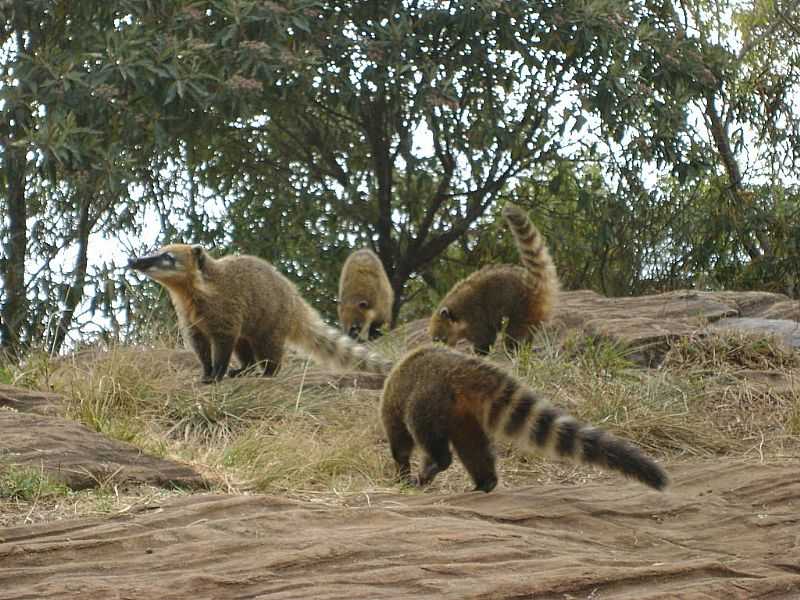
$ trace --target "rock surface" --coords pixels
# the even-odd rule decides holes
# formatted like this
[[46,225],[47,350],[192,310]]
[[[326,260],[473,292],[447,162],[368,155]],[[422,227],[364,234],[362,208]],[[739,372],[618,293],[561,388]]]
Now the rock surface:
[[731,331],[772,335],[788,346],[794,348],[800,348],[800,322],[794,320],[750,317],[723,318],[709,326],[712,331]]
[[146,483],[157,486],[172,487],[201,488],[206,486],[204,479],[188,466],[144,454],[133,445],[113,440],[93,431],[78,423],[62,419],[2,410],[0,414],[0,463],[43,469],[46,474],[73,489],[84,489],[98,486],[105,483]]
[[[605,339],[631,350],[630,357],[633,361],[646,366],[657,365],[675,340],[692,335],[729,330],[775,335],[793,348],[800,347],[800,333],[793,330],[800,327],[800,302],[792,300],[785,295],[765,292],[701,292],[682,290],[647,296],[608,298],[589,290],[561,292],[554,319],[555,326],[568,330],[578,330],[590,335]],[[394,334],[410,348],[427,342],[427,319],[419,319],[401,326]]]
[[0,598],[156,598],[167,599],[200,598],[230,599],[264,597],[276,599],[324,598],[377,599],[435,598],[446,599],[625,599],[800,598],[800,520],[800,465],[797,460],[769,464],[717,458],[671,469],[674,486],[662,494],[616,478],[580,487],[553,485],[445,496],[435,494],[371,497],[369,505],[334,508],[266,496],[187,495],[119,518],[78,520],[0,530]]
[[61,396],[55,393],[34,391],[20,388],[15,386],[0,384],[0,408],[10,408],[22,412],[31,413],[48,416],[64,415],[65,410],[66,400]]

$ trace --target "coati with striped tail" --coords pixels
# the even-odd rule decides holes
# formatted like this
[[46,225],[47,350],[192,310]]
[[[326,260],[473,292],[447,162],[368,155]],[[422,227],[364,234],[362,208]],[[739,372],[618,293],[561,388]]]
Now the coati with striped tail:
[[[391,371],[384,384],[380,412],[400,478],[421,486],[430,483],[438,473],[448,468],[452,461],[451,444],[474,482],[476,491],[490,492],[498,481],[491,438],[504,438],[523,448],[548,452],[557,456],[619,472],[658,490],[663,489],[668,483],[666,471],[634,445],[599,429],[580,423],[560,409],[550,405],[536,393],[512,376],[483,358],[462,353],[439,344],[429,344],[410,352]],[[419,475],[411,478],[409,460],[415,446],[419,446],[423,453]]]
[[253,256],[228,256],[215,260],[199,245],[173,244],[163,247],[152,255],[129,259],[129,266],[153,279],[166,288],[176,310],[183,335],[202,363],[204,383],[222,380],[228,370],[230,360],[234,351],[240,363],[240,369],[231,371],[232,377],[260,363],[264,376],[271,376],[279,369],[286,344],[300,349],[322,361],[344,368],[357,367],[371,372],[387,373],[392,364],[324,323],[319,315],[301,296],[294,285],[267,261]]
[[453,286],[430,318],[429,332],[432,339],[453,346],[461,339],[467,339],[479,354],[487,354],[501,328],[503,319],[507,317],[506,346],[513,350],[519,342],[530,339],[531,328],[550,319],[559,287],[556,270],[544,240],[525,212],[513,203],[505,203],[503,214],[513,233],[523,265],[489,265],[470,275]]
[[344,264],[341,272],[339,284],[338,313],[340,325],[344,333],[361,341],[373,339],[381,334],[379,328],[384,324],[390,324],[394,299],[394,292],[379,257],[370,249],[359,249],[350,254]]

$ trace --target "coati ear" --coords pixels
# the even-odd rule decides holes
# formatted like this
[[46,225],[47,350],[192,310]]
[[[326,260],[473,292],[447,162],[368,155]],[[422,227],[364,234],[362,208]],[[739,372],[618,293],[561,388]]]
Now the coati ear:
[[191,249],[193,257],[194,257],[196,262],[199,269],[203,268],[205,261],[205,252],[203,246],[199,245],[193,245]]
[[369,303],[365,300],[360,300],[358,303],[358,307],[363,310],[367,309],[369,305]]
[[453,316],[449,309],[447,307],[443,307],[440,311],[440,316],[445,319],[452,321],[453,320]]

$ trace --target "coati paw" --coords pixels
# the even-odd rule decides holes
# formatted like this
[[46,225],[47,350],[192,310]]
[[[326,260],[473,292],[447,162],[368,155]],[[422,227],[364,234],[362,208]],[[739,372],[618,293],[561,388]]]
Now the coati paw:
[[398,476],[398,481],[403,485],[414,487],[423,487],[424,484],[420,483],[420,479],[417,475],[413,475],[409,474],[409,475]]
[[491,492],[496,486],[498,482],[498,478],[492,478],[477,483],[473,489],[473,491],[481,491],[487,493]]
[[421,474],[410,476],[409,481],[410,485],[419,488],[424,488],[428,486],[432,482],[433,478],[429,476],[425,476]]
[[218,382],[217,378],[212,375],[205,375],[201,378],[200,383],[203,384],[213,384]]

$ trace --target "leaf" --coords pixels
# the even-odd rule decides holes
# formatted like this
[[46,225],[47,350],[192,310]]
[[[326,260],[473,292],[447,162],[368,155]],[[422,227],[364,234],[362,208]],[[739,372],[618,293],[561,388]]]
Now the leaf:
[[165,106],[171,103],[175,98],[177,94],[178,86],[177,82],[172,82],[168,87],[163,104]]
[[306,20],[301,17],[295,15],[291,17],[291,21],[293,25],[302,31],[308,33],[312,33]]

